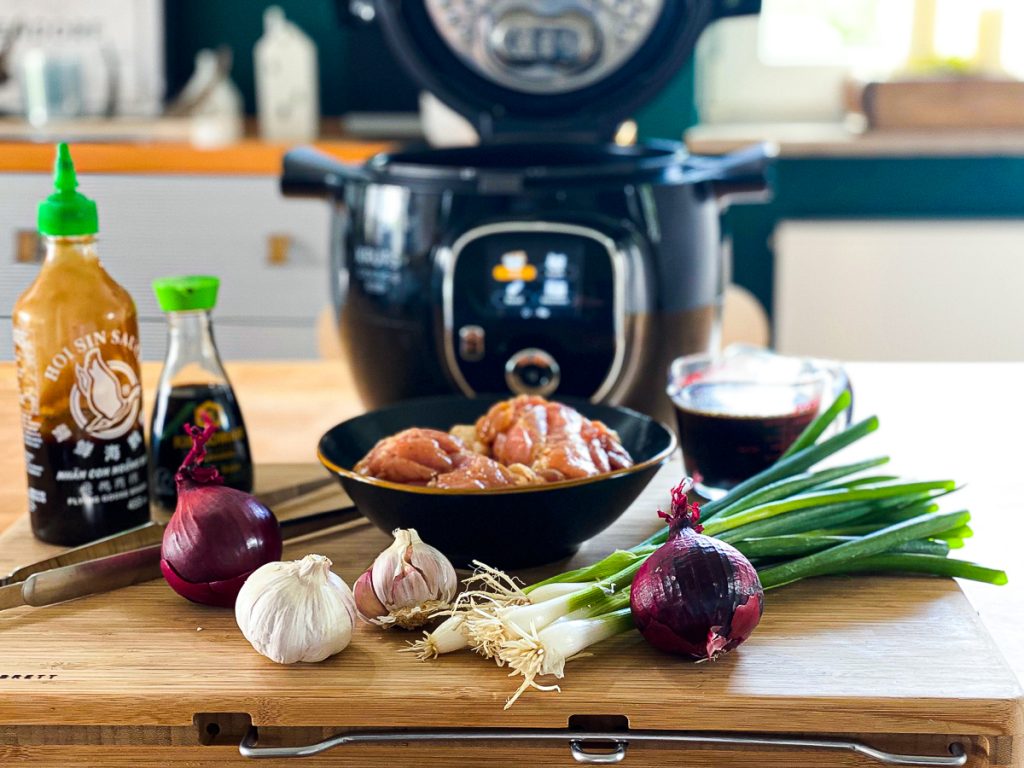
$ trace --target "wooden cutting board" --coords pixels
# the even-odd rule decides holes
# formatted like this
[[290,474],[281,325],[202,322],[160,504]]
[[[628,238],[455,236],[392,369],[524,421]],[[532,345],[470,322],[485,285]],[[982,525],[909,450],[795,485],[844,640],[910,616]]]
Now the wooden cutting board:
[[[502,707],[517,684],[491,663],[465,652],[427,664],[399,652],[413,635],[360,625],[348,650],[318,665],[278,666],[255,653],[239,633],[232,612],[189,604],[158,581],[43,609],[23,608],[0,612],[0,765],[18,757],[64,765],[92,764],[159,765],[238,759],[237,743],[250,721],[260,727],[261,738],[293,744],[314,741],[339,730],[367,728],[592,728],[605,723],[632,729],[858,736],[878,746],[938,754],[954,739],[968,745],[970,765],[1017,765],[1021,760],[1022,691],[956,583],[943,578],[820,578],[768,593],[763,623],[744,647],[713,664],[692,664],[655,652],[634,632],[605,642],[591,656],[568,663],[561,693],[528,692],[509,712]],[[346,747],[306,763],[366,765],[373,762],[438,764],[467,763],[572,765],[566,746],[514,744],[510,746],[406,745],[402,747]],[[670,464],[622,519],[568,562],[522,575],[527,578],[594,560],[617,546],[630,546],[659,527],[655,512],[679,474],[679,465]],[[286,547],[286,558],[315,552],[327,555],[350,585],[390,538],[366,523],[354,523],[340,531]],[[796,754],[777,749],[729,750],[688,750],[687,765],[872,765],[866,758],[848,754]],[[32,539],[24,519],[0,538],[0,573],[53,552]],[[263,467],[259,484],[267,489],[317,475],[317,467]],[[281,512],[289,515],[339,506],[344,496],[333,488]],[[660,764],[679,755],[664,747],[642,747],[631,751],[626,765]]]
[[1024,83],[1017,80],[976,78],[936,78],[872,82],[864,85],[860,95],[861,107],[872,130],[912,130],[925,131],[948,130],[1019,130],[1024,127]]

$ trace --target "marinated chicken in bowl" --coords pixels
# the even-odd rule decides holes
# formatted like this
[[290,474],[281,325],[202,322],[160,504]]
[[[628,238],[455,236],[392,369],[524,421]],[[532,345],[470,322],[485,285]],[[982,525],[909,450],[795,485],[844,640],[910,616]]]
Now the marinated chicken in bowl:
[[588,419],[572,407],[537,396],[522,395],[494,405],[472,425],[456,425],[448,432],[430,429],[412,428],[380,440],[354,468],[360,475],[398,483],[456,490],[483,489],[533,485],[594,476],[633,466],[633,462],[616,433],[601,422]]

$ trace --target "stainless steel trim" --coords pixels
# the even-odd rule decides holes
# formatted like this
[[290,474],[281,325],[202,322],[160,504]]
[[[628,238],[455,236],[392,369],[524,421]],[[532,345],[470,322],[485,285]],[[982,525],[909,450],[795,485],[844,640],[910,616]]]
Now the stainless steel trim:
[[[913,755],[885,752],[856,740],[792,738],[768,735],[738,735],[718,733],[639,731],[617,732],[565,731],[557,729],[441,729],[429,731],[358,731],[340,734],[312,744],[290,747],[258,747],[258,730],[255,726],[250,728],[238,747],[242,757],[257,759],[303,757],[315,755],[339,746],[420,742],[537,741],[557,741],[569,743],[572,756],[579,763],[606,764],[622,762],[630,743],[687,744],[734,746],[786,747],[801,749],[853,752],[885,765],[959,768],[967,763],[967,755],[961,743],[950,744],[948,756]],[[603,742],[616,745],[612,753],[591,753],[582,748],[585,742]]]
[[[606,390],[599,390],[592,398],[593,403],[599,400],[619,405],[637,384],[638,377],[645,372],[640,369],[644,362],[644,353],[650,340],[645,337],[653,308],[650,285],[652,278],[649,272],[649,259],[645,258],[643,248],[636,242],[625,241],[620,251],[625,267],[624,271],[629,277],[629,283],[622,279],[623,305],[622,345],[623,351],[622,363],[615,380],[608,385]],[[632,351],[627,356],[626,349]]]
[[454,270],[461,253],[470,242],[488,235],[515,232],[574,234],[594,240],[605,248],[611,260],[613,279],[613,321],[615,340],[615,352],[608,375],[590,398],[591,402],[601,402],[618,381],[625,360],[625,292],[626,262],[624,254],[619,250],[614,240],[599,231],[584,226],[548,221],[510,221],[479,226],[466,231],[449,247],[440,248],[437,253],[437,260],[443,270],[442,293],[442,312],[445,362],[450,373],[463,394],[471,397],[477,394],[463,376],[457,360],[454,340],[453,293]]
[[330,274],[329,290],[336,322],[342,312],[346,303],[350,282],[350,275],[347,263],[349,245],[346,241],[346,235],[351,225],[351,213],[347,205],[341,202],[335,202],[328,245],[328,254]]

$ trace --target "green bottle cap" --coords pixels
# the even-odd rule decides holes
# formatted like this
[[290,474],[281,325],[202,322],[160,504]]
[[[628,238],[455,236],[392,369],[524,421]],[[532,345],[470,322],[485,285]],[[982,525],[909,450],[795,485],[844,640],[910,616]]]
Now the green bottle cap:
[[162,311],[167,312],[198,310],[211,310],[215,307],[220,280],[216,276],[179,276],[159,278],[152,282],[153,289]]
[[57,147],[57,154],[54,171],[54,192],[38,205],[38,231],[43,235],[56,236],[78,236],[98,233],[98,217],[96,205],[94,201],[75,191],[78,184],[75,170],[67,144],[61,142]]

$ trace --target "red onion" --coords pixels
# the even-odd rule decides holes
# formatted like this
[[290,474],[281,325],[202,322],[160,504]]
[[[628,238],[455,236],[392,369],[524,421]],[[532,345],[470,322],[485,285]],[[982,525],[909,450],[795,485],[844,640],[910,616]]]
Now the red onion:
[[757,626],[763,611],[763,590],[755,568],[738,550],[726,543],[701,533],[698,505],[688,505],[686,493],[690,490],[691,480],[687,479],[672,491],[672,514],[658,513],[669,522],[669,536],[665,544],[651,554],[635,576],[630,593],[631,610],[636,626],[648,642],[658,649],[698,660],[714,659],[741,644]]
[[280,560],[282,552],[282,539],[278,522],[271,511],[250,494],[223,486],[223,479],[215,468],[201,466],[206,454],[205,445],[217,427],[208,419],[205,430],[188,424],[185,428],[192,438],[193,445],[176,475],[177,497],[176,509],[164,532],[161,550],[161,570],[168,584],[179,594],[194,602],[217,606],[232,607],[245,579],[256,569],[269,562]]

